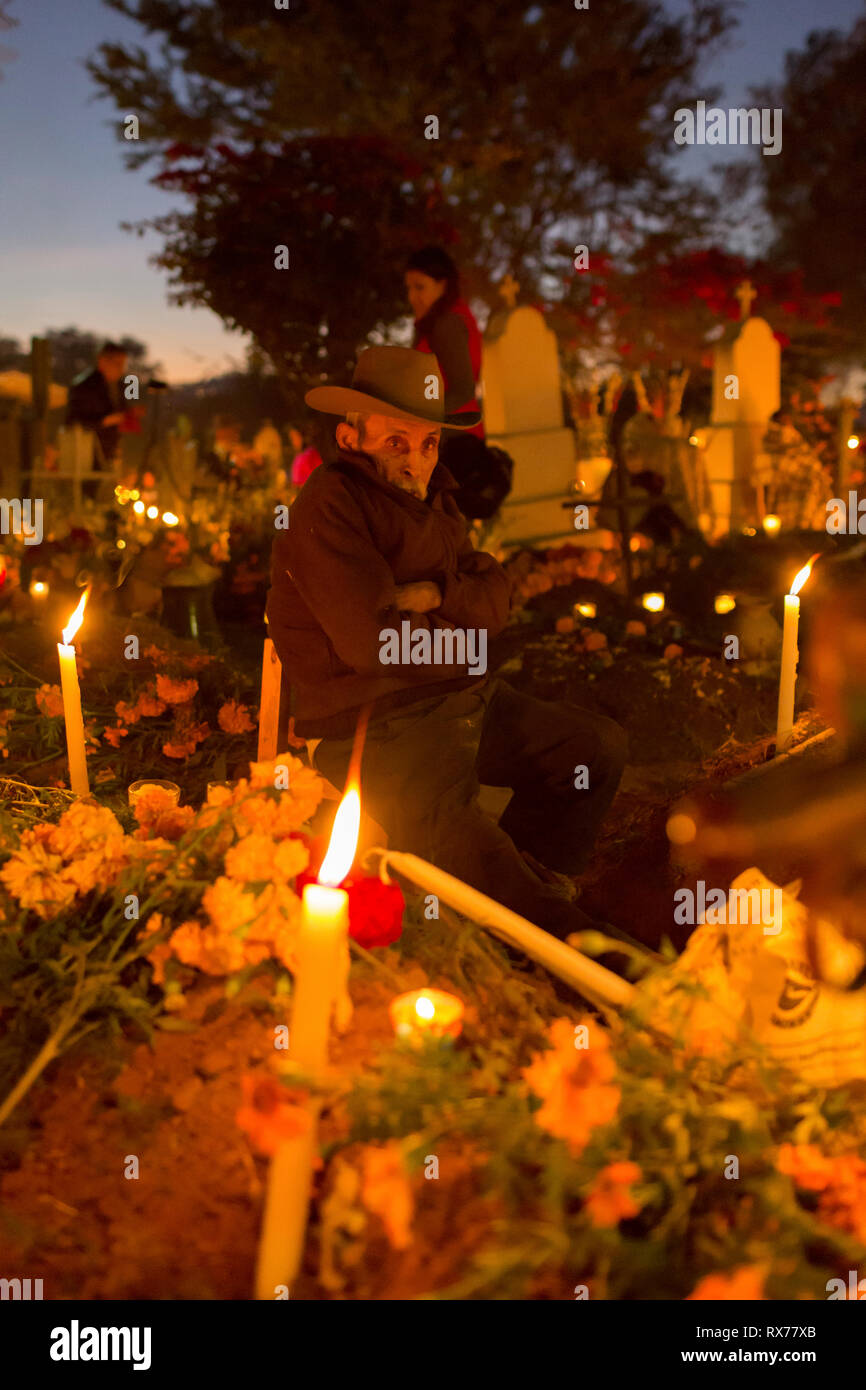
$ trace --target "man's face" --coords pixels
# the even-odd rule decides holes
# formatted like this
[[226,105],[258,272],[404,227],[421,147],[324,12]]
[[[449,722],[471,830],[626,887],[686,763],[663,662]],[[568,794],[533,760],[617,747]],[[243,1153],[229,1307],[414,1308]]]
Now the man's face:
[[107,381],[114,382],[118,381],[124,373],[127,359],[124,355],[116,354],[107,354],[99,357],[98,366],[101,373]]
[[337,439],[341,446],[361,450],[374,460],[378,473],[389,482],[423,501],[426,497],[429,480],[437,464],[441,427],[373,414],[366,417],[362,434],[347,423],[337,427]]

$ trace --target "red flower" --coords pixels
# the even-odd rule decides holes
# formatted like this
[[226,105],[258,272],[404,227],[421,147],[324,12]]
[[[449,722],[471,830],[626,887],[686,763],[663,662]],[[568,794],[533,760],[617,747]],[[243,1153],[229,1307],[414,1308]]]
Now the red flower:
[[[387,946],[398,940],[402,932],[402,922],[405,903],[402,892],[396,884],[385,884],[376,876],[348,877],[340,886],[348,893],[349,935],[360,945],[368,949]],[[296,892],[301,895],[304,884],[317,882],[316,872],[312,868],[296,876]],[[315,842],[311,846],[311,855],[316,859]]]

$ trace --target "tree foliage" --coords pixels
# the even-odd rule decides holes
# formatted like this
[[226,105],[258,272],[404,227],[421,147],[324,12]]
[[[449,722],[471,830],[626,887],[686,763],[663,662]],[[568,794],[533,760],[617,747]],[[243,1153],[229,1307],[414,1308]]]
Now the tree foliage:
[[863,359],[862,323],[866,309],[866,262],[863,255],[863,189],[866,182],[866,91],[862,78],[866,54],[866,19],[859,19],[848,34],[834,29],[811,32],[803,49],[787,54],[784,80],[779,87],[762,89],[755,94],[760,103],[784,110],[784,137],[779,155],[758,160],[767,206],[776,233],[770,255],[784,269],[803,268],[806,288],[817,293],[841,292],[839,322],[849,355]]
[[[434,240],[452,247],[466,274],[467,290],[490,301],[492,279],[510,268],[528,292],[556,296],[567,267],[558,244],[664,230],[678,243],[697,235],[708,201],[674,177],[671,112],[691,97],[694,68],[732,23],[721,3],[695,0],[686,18],[673,19],[649,0],[608,0],[602,12],[579,12],[558,0],[544,0],[506,12],[491,0],[440,0],[431,8],[384,0],[374,10],[357,0],[322,6],[299,0],[283,12],[246,0],[106,0],[112,8],[140,23],[147,46],[103,45],[89,65],[101,94],[140,118],[140,141],[127,147],[131,165],[157,161],[161,185],[186,195],[187,205],[154,222],[165,247],[159,258],[179,301],[209,305],[233,326],[251,333],[273,359],[283,379],[301,384],[322,374],[343,375],[363,340],[392,322],[403,308],[400,266],[406,249]],[[274,246],[289,246],[290,270],[274,270]],[[430,139],[431,116],[439,120],[438,138]]]

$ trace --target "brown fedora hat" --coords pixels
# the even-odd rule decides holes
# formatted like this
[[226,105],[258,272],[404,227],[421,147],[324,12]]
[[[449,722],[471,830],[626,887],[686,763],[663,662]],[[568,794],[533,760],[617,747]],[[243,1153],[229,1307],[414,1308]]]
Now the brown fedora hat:
[[477,411],[446,415],[444,411],[444,384],[437,358],[433,354],[396,346],[370,347],[361,353],[354,371],[351,387],[323,386],[313,388],[305,394],[306,404],[321,412],[343,416],[356,411],[438,425],[444,429],[471,429],[481,421],[481,413]]

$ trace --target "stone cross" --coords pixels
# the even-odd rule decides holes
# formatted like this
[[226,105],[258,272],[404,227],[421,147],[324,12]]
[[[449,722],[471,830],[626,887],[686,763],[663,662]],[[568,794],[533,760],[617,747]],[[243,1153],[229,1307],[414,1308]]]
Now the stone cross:
[[749,280],[746,280],[739,285],[735,291],[735,296],[738,300],[740,305],[740,316],[743,320],[749,317],[751,312],[751,304],[757,293]]
[[500,284],[498,292],[505,302],[509,309],[514,309],[520,288],[519,283],[515,280],[510,272]]

